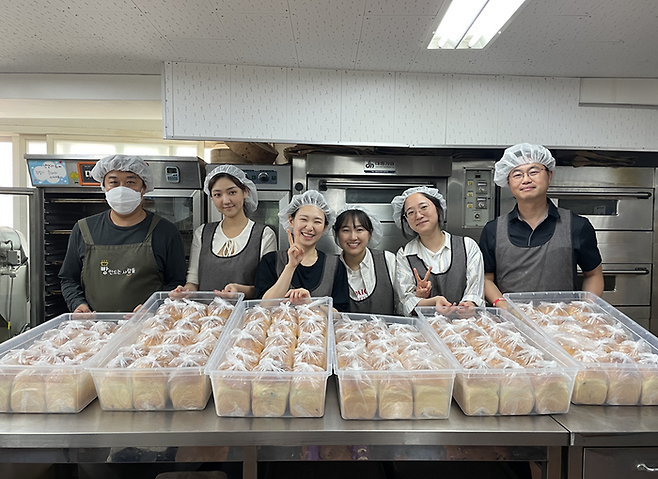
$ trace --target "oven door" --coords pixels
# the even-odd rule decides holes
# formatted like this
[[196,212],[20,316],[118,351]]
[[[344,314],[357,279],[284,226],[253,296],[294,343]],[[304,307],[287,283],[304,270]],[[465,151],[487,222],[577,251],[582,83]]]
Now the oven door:
[[[258,197],[259,201],[257,209],[250,217],[253,221],[267,225],[271,227],[277,235],[278,245],[278,249],[283,250],[287,250],[289,245],[286,231],[279,223],[278,216],[278,212],[290,203],[290,191],[282,191],[258,190]],[[212,197],[208,197],[208,222],[221,221],[223,215],[217,210],[212,201]]]
[[[394,197],[403,193],[406,189],[421,185],[437,188],[446,198],[447,184],[447,178],[426,179],[422,181],[417,178],[392,178],[388,177],[361,179],[308,177],[308,190],[319,190],[333,209],[337,211],[347,204],[357,204],[365,207],[373,213],[382,223],[383,235],[382,243],[376,248],[395,252],[408,241],[403,236],[401,230],[396,227],[393,218],[393,212],[390,203]],[[333,233],[329,232],[318,242],[318,248],[327,253],[340,253],[341,251],[334,241]]]
[[187,259],[189,259],[190,250],[195,229],[200,226],[204,215],[202,199],[201,195],[204,194],[200,190],[188,189],[158,189],[145,195],[143,204],[143,208],[166,219],[174,224],[179,229],[185,249]]
[[651,231],[653,227],[653,190],[648,188],[583,188],[549,187],[548,196],[556,206],[564,208],[589,219],[595,229],[612,230],[642,230]]

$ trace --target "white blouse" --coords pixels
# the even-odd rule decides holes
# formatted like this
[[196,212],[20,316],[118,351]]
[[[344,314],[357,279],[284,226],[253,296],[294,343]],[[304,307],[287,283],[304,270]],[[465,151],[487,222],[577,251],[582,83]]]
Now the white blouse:
[[[369,249],[366,249],[366,253],[364,258],[360,264],[358,270],[353,270],[346,264],[342,254],[340,256],[340,260],[345,264],[348,278],[350,298],[354,300],[362,300],[370,296],[374,291],[376,284],[376,276],[373,257]],[[396,274],[396,257],[392,252],[384,251],[384,255],[390,279],[392,285],[395,285]],[[396,300],[396,311],[399,305]]]
[[[240,234],[233,238],[227,238],[222,229],[223,219],[218,226],[215,231],[212,242],[212,250],[217,256],[226,257],[235,255],[242,251],[247,245],[254,223],[250,218],[245,227]],[[199,259],[201,250],[202,236],[203,230],[205,225],[201,225],[195,231],[191,247],[189,264],[186,282],[199,285]],[[265,226],[261,240],[260,257],[270,252],[277,250],[277,242],[275,233],[269,226]]]
[[[400,299],[401,308],[404,315],[410,315],[422,298],[416,297],[416,282],[413,270],[406,256],[415,255],[428,267],[432,266],[432,274],[445,273],[451,265],[451,235],[444,230],[444,245],[435,253],[431,251],[422,244],[418,236],[397,251],[397,292]],[[464,237],[466,256],[466,289],[462,301],[471,301],[478,306],[484,306],[484,271],[482,254],[476,242],[471,237]],[[431,292],[430,297],[434,296],[436,292]]]

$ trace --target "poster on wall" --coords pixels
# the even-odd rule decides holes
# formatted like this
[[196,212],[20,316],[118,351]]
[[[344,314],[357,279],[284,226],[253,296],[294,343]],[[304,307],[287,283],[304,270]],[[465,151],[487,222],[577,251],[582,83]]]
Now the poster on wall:
[[29,160],[28,165],[33,186],[66,185],[70,184],[65,164],[62,160]]

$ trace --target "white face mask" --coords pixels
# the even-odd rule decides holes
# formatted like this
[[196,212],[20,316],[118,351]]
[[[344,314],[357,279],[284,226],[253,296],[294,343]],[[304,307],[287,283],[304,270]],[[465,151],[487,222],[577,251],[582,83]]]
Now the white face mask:
[[119,186],[106,191],[105,193],[106,199],[109,205],[113,210],[122,215],[127,215],[135,211],[141,203],[142,199],[141,193],[127,187]]

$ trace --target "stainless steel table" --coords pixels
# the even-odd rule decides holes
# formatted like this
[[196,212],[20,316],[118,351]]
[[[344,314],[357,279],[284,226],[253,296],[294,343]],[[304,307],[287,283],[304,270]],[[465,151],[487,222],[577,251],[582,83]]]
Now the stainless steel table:
[[570,432],[570,447],[568,451],[568,465],[569,477],[595,477],[599,478],[610,477],[622,477],[630,479],[636,474],[644,478],[647,472],[639,465],[644,464],[648,468],[658,468],[658,406],[580,406],[572,405],[568,414],[553,417]]
[[[79,414],[0,414],[0,462],[57,462],[149,461],[159,454],[159,460],[199,462],[244,461],[245,476],[254,477],[258,460],[300,460],[305,445],[368,445],[372,460],[520,460],[539,461],[546,464],[546,477],[559,477],[562,447],[569,444],[569,432],[550,416],[488,417],[466,417],[454,402],[448,420],[389,421],[345,421],[340,416],[334,381],[329,379],[325,417],[316,419],[232,418],[217,418],[212,401],[204,411],[174,412],[105,412],[96,400]],[[118,450],[133,447],[138,457],[127,457]]]

